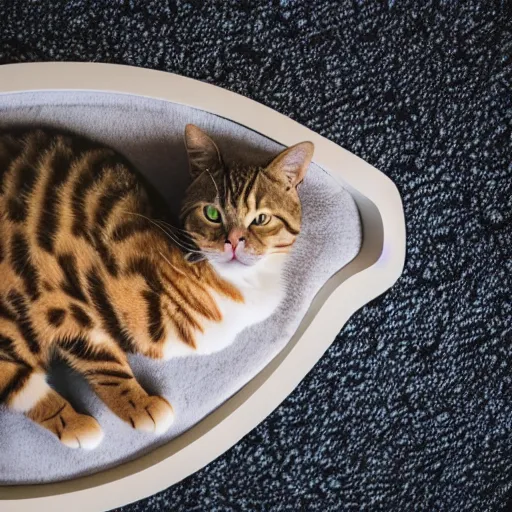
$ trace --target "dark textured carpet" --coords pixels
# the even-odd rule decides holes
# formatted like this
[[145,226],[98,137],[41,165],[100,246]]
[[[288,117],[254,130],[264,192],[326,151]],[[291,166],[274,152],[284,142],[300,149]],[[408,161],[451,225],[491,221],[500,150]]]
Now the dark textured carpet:
[[122,63],[171,71],[222,86],[269,105],[361,156],[391,177],[403,195],[408,231],[407,264],[401,281],[388,293],[355,315],[317,367],[276,412],[224,456],[181,484],[124,511],[329,511],[356,510],[492,511],[504,509],[512,489],[512,195],[511,134],[512,12],[507,2],[315,2],[311,1],[253,2],[94,1],[0,2],[0,59],[2,63],[50,60],[86,60]]

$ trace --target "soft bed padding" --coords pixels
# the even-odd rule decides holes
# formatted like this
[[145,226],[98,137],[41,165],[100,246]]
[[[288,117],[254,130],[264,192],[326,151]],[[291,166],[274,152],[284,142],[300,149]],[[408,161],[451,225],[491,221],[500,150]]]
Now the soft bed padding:
[[[141,383],[151,391],[160,393],[172,402],[178,419],[164,438],[134,431],[111,413],[76,375],[68,373],[57,380],[66,382],[67,394],[78,408],[95,416],[105,432],[105,440],[92,452],[69,450],[45,431],[22,416],[0,408],[0,484],[22,484],[58,481],[96,472],[134,458],[179,435],[214,410],[257,374],[286,344],[299,324],[316,293],[329,277],[353,259],[359,251],[362,236],[358,210],[350,194],[322,169],[312,165],[301,189],[304,216],[303,229],[286,269],[287,297],[280,309],[268,320],[243,332],[232,346],[218,354],[206,357],[193,357],[165,362],[155,361],[139,356],[131,357],[132,366]],[[163,195],[175,212],[179,210],[179,201],[188,182],[186,155],[183,142],[183,131],[186,123],[194,123],[208,132],[218,143],[225,158],[265,161],[281,149],[278,144],[233,122],[196,109],[168,102],[121,94],[81,92],[41,92],[0,95],[0,129],[16,125],[50,126],[74,131],[110,145],[128,157],[149,179]]]

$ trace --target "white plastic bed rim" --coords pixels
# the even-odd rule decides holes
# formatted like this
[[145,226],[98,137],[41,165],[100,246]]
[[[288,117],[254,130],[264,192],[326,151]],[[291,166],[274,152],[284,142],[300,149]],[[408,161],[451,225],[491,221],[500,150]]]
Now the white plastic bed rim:
[[227,450],[261,422],[288,396],[325,352],[349,318],[354,312],[391,287],[401,274],[405,256],[405,224],[400,196],[394,184],[384,175],[365,161],[281,114],[256,102],[218,87],[169,73],[118,65],[89,63],[36,63],[0,66],[0,94],[33,91],[98,91],[130,94],[165,100],[203,110],[238,123],[286,146],[310,139],[315,145],[314,162],[329,173],[351,193],[360,211],[364,242],[358,256],[325,284],[313,302],[300,326],[283,351],[235,395],[194,427],[175,439],[138,459],[92,475],[58,483],[0,487],[0,508],[1,512],[54,511],[68,509],[74,512],[108,510],[143,498],[167,488],[203,467]]

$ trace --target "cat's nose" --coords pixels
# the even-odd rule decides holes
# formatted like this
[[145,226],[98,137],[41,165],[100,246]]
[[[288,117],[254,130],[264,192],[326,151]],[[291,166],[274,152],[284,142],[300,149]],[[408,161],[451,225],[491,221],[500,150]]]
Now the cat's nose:
[[229,234],[225,242],[231,244],[231,245],[234,251],[235,250],[239,243],[244,242],[245,238],[243,230],[239,229],[233,229]]

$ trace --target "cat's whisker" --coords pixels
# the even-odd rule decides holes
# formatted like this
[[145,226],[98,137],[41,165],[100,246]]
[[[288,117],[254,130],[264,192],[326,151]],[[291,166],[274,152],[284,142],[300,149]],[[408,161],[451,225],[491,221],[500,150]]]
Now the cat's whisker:
[[188,247],[157,223],[152,219],[140,214],[133,212],[125,212],[125,213],[143,218],[152,224],[159,229],[173,242],[180,247],[186,251],[190,253],[202,253],[202,251],[195,249],[190,246]]
[[194,237],[188,232],[189,231],[177,227],[161,219],[154,219],[154,220],[167,227],[170,229],[178,231],[192,238]]
[[158,251],[161,257],[168,263],[171,268],[181,275],[185,277],[187,277],[187,275],[177,267],[171,263],[171,261],[160,251]]
[[[194,237],[187,231],[176,227],[160,219],[152,219],[154,223],[158,223],[163,229],[168,230],[175,230],[180,232],[174,235],[176,236],[185,236],[188,238],[192,248],[195,248],[196,246]],[[182,240],[183,244],[188,242],[186,240]]]
[[176,242],[177,244],[179,240],[175,240],[169,232],[160,225],[159,224],[157,220],[153,219],[150,218],[144,215],[138,213],[125,211],[124,213],[131,215],[137,216],[146,220],[151,223],[157,227],[168,236],[171,240]]
[[177,235],[181,236],[185,236],[194,241],[194,238],[192,234],[185,230],[172,225],[160,219],[154,219],[155,222],[157,222],[166,228],[172,230],[178,231]]
[[207,172],[211,179],[215,187],[217,193],[216,196],[216,201],[218,202],[220,199],[220,193],[217,185],[209,169],[207,168],[206,167],[205,172]]
[[171,240],[175,243],[180,247],[189,253],[202,253],[202,251],[198,249],[195,245],[189,245],[184,241],[179,240],[179,239],[174,237],[171,233],[167,232],[163,229],[162,230],[169,238]]

